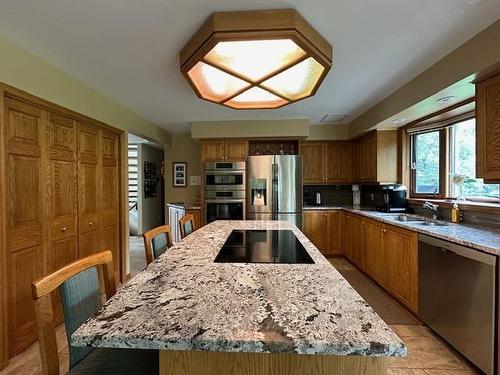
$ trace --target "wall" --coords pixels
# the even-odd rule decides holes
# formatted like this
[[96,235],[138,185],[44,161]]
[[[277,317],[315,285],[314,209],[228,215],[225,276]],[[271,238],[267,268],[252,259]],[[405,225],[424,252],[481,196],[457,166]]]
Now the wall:
[[310,134],[306,139],[307,141],[320,140],[338,140],[349,139],[348,129],[347,124],[339,124],[337,125],[315,125],[310,127]]
[[138,204],[139,220],[138,231],[139,235],[142,234],[148,230],[161,225],[164,224],[164,220],[162,207],[164,205],[161,180],[158,182],[157,189],[157,196],[153,198],[146,198],[144,194],[144,162],[154,162],[158,166],[158,175],[164,158],[164,154],[163,150],[157,148],[146,144],[138,144],[138,173],[138,178],[140,182],[138,185],[139,192],[138,197]]
[[309,119],[294,119],[290,120],[267,120],[245,121],[227,121],[191,122],[191,136],[196,139],[219,138],[257,138],[262,137],[285,138],[304,138],[309,136]]
[[[166,193],[165,198],[166,202],[183,202],[187,204],[199,204],[200,200],[200,186],[189,186],[189,176],[202,176],[201,157],[201,148],[199,142],[192,139],[189,134],[172,134],[172,145],[166,147],[165,152],[166,167],[165,188]],[[172,170],[172,162],[187,162],[187,181],[188,185],[186,188],[180,187],[173,187]]]
[[78,80],[59,70],[38,57],[25,50],[20,48],[0,37],[0,81],[39,97],[98,120],[117,128],[144,136],[161,144],[170,144],[172,135],[160,127],[107,97]]
[[499,46],[500,36],[500,19],[450,53],[421,74],[400,88],[357,118],[349,123],[349,133],[351,137],[371,129],[380,122],[396,114],[470,75],[480,72],[500,60],[500,50]]

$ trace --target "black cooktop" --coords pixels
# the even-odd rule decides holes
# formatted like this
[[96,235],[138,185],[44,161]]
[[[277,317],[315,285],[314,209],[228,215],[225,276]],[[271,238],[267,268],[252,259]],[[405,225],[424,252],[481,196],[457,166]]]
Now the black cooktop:
[[291,230],[233,230],[227,239],[214,261],[217,263],[274,263],[297,264],[313,264],[314,262],[303,246]]

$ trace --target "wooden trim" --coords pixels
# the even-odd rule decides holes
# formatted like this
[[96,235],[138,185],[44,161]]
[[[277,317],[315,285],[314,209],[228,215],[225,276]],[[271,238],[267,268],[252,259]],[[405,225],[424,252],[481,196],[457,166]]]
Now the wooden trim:
[[[469,98],[437,111],[418,119],[409,123],[401,128],[405,130],[409,129],[418,128],[419,124],[434,117],[444,114],[453,110],[461,107],[475,101],[475,97]],[[454,117],[450,117],[450,118],[446,120],[453,120]],[[463,115],[458,115],[463,117]]]
[[472,82],[472,83],[476,84],[480,82],[484,81],[498,74],[500,74],[500,60],[477,74],[475,78]]
[[8,365],[9,358],[8,343],[8,330],[7,275],[7,252],[6,229],[7,217],[6,200],[7,188],[5,182],[7,181],[6,176],[5,164],[6,144],[6,123],[5,118],[6,114],[3,100],[4,94],[2,86],[0,84],[0,370]]
[[328,375],[333,374],[356,375],[378,375],[387,374],[387,361],[386,357],[368,356],[330,355],[312,355],[288,353],[215,352],[203,351],[176,351],[160,350],[160,375],[174,374],[183,375],[196,375],[200,374],[209,375],[257,374],[262,375],[301,375],[305,374]]
[[[461,201],[462,202],[458,202],[459,209],[463,211],[474,212],[479,212],[496,214],[500,214],[500,203],[473,202],[469,201],[465,202]],[[449,208],[451,209],[455,203],[455,200],[451,201],[442,199],[435,199],[413,198],[409,198],[407,201],[411,204],[420,204],[425,201],[429,201],[438,205],[441,207]]]
[[185,231],[184,224],[185,224],[190,221],[191,223],[192,229],[194,232],[194,216],[190,214],[185,214],[180,220],[179,218],[180,231],[181,239],[184,239],[187,235]]
[[119,193],[119,242],[120,266],[120,282],[124,284],[127,280],[127,260],[130,256],[129,251],[128,237],[129,233],[128,186],[128,143],[126,139],[127,135],[124,131],[118,138],[119,146],[118,144],[119,149],[118,168],[120,175],[119,184],[120,182]]
[[51,102],[19,89],[2,82],[0,82],[0,89],[2,89],[4,94],[3,97],[8,97],[19,100],[46,110],[60,114],[64,116],[68,116],[78,121],[89,123],[102,127],[116,134],[124,133],[123,131],[103,122],[87,116],[67,108]]
[[152,239],[160,234],[165,233],[167,237],[167,247],[169,248],[173,246],[171,229],[169,225],[164,225],[149,230],[143,234],[145,249],[146,262],[148,266],[152,261],[153,263],[154,257],[152,246]]

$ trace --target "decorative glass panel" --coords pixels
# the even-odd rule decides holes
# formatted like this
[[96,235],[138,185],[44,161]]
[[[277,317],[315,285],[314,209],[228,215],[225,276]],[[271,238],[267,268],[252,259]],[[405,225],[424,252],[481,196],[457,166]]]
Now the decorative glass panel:
[[265,90],[258,87],[254,87],[250,89],[245,91],[241,94],[224,103],[231,107],[239,109],[271,108],[276,108],[288,103],[289,102]]

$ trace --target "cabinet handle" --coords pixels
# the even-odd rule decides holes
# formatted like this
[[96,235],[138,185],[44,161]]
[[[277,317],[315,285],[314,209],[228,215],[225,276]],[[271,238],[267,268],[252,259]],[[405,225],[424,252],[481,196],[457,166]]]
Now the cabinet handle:
[[324,216],[326,217],[327,215],[325,212]]
[[68,229],[65,227],[64,226],[61,230],[63,231],[61,232],[64,232]]
[[93,222],[91,221],[87,224],[90,226],[94,225],[93,224]]

